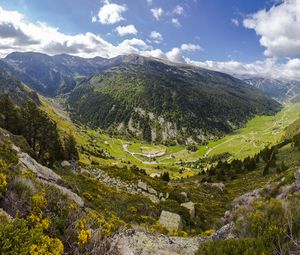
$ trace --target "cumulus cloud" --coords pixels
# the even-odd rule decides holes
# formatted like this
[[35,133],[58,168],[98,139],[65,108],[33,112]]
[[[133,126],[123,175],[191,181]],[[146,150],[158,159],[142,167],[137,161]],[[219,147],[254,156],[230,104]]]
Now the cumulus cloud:
[[234,19],[231,19],[232,24],[233,24],[238,27],[239,25],[239,20],[232,18]]
[[189,64],[208,69],[222,72],[237,76],[238,77],[246,76],[246,77],[250,76],[259,77],[279,79],[291,79],[300,80],[300,59],[298,58],[289,59],[287,62],[283,63],[279,62],[276,58],[268,58],[262,61],[257,61],[253,63],[243,63],[236,61],[228,61],[224,62],[214,61],[195,61],[185,58],[185,62]]
[[154,8],[150,9],[150,10],[153,16],[156,20],[160,20],[161,16],[164,14],[164,10],[163,12],[162,8]]
[[153,0],[146,0],[148,5],[152,5],[153,4]]
[[132,34],[134,35],[138,33],[138,32],[134,25],[130,25],[126,26],[119,26],[115,29],[119,35],[119,36],[123,36],[127,35]]
[[[167,52],[152,47],[142,40],[137,38],[127,39],[116,45],[108,42],[98,35],[88,32],[83,34],[69,35],[60,32],[58,28],[53,28],[45,23],[39,22],[34,23],[27,20],[25,16],[18,12],[4,10],[0,6],[0,58],[14,51],[18,51],[22,52],[29,51],[33,51],[45,53],[51,55],[65,53],[83,57],[93,57],[98,56],[108,58],[126,54],[138,54],[150,57],[154,57],[172,61],[181,62],[185,61],[183,54],[186,52],[199,50],[200,46],[189,44],[184,44]],[[160,41],[164,38],[158,31],[152,31],[149,36],[151,39]],[[135,33],[134,29],[130,25],[126,27],[119,27],[120,35],[128,32]]]
[[182,27],[181,26],[181,25],[180,21],[176,18],[172,18],[171,21],[174,26],[178,28]]
[[166,53],[166,59],[167,59],[173,62],[181,63],[185,63],[187,62],[185,57],[183,56],[184,52],[188,52],[201,50],[202,49],[200,45],[190,44],[183,44],[178,48],[179,47],[174,48],[170,51]]
[[243,24],[246,28],[255,30],[256,34],[260,37],[260,44],[266,48],[265,52],[264,52],[266,56],[277,56],[279,57],[296,55],[300,53],[300,0],[285,0],[279,4],[274,6],[268,10],[261,10],[256,13],[249,15],[245,20],[244,18]]
[[184,8],[182,6],[178,5],[173,9],[173,14],[176,15],[182,15],[184,12]]
[[149,36],[153,41],[154,42],[158,44],[162,42],[163,41],[163,37],[160,33],[156,31],[152,31]]
[[[102,24],[114,24],[124,20],[123,15],[122,17],[123,13],[127,10],[127,7],[124,5],[120,5],[113,3],[112,3],[107,0],[105,0],[104,3],[104,4],[100,9],[98,13],[98,21]],[[93,20],[95,21],[94,17],[93,19]]]

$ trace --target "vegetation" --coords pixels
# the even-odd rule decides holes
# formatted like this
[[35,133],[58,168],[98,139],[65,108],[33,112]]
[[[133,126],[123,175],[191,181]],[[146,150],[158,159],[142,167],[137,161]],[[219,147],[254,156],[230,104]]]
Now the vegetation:
[[78,154],[76,146],[76,142],[73,136],[69,135],[66,137],[63,145],[59,135],[56,123],[49,118],[46,113],[40,110],[35,102],[29,101],[22,104],[20,108],[16,105],[13,102],[8,95],[5,95],[0,98],[0,106],[1,104],[0,113],[1,118],[0,121],[0,127],[4,128],[16,135],[21,135],[25,138],[32,150],[36,158],[41,162],[48,165],[52,164],[56,161],[67,159],[78,159]]
[[[176,140],[181,144],[185,144],[187,138],[191,137],[198,142],[206,142],[198,137],[203,134],[217,137],[229,132],[235,127],[239,127],[247,120],[255,115],[272,114],[279,110],[279,104],[266,98],[260,91],[252,89],[237,79],[219,73],[186,67],[170,66],[161,62],[146,59],[142,62],[138,59],[131,59],[125,64],[121,63],[94,76],[73,90],[68,98],[67,103],[73,112],[73,117],[93,127],[99,127],[106,130],[112,134],[118,135],[122,134],[148,141],[167,142],[167,140]],[[177,130],[176,136],[163,137],[162,132],[166,128],[166,122],[170,122],[173,130]],[[164,124],[159,121],[159,116],[164,118]],[[155,130],[156,136],[152,137],[152,130]],[[122,129],[119,127],[123,123]]]

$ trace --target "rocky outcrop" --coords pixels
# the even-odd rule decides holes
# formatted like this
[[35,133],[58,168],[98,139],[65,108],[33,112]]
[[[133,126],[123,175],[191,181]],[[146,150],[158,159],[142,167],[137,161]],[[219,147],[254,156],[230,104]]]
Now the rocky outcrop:
[[[88,171],[90,173],[100,182],[104,183],[106,185],[116,189],[120,191],[124,191],[128,192],[132,194],[139,194],[144,196],[148,198],[154,203],[159,203],[160,200],[164,200],[168,199],[169,194],[163,194],[158,192],[152,187],[144,182],[140,180],[136,183],[132,183],[126,182],[117,177],[113,177],[109,176],[106,172],[100,169],[95,169],[89,168]],[[81,172],[85,171],[85,169],[80,169]]]
[[77,194],[66,188],[62,186],[58,185],[54,183],[50,183],[46,181],[42,180],[39,181],[43,183],[44,184],[54,186],[56,188],[64,195],[68,197],[68,199],[69,199],[73,201],[80,207],[84,207],[84,202],[82,198],[77,195]]
[[61,181],[61,177],[55,173],[55,172],[48,168],[40,164],[30,156],[27,153],[21,152],[19,148],[15,146],[14,145],[14,150],[16,150],[18,154],[19,162],[18,167],[31,170],[33,172],[36,174],[37,178],[47,180],[45,181],[56,182]]
[[170,231],[177,231],[182,230],[183,226],[182,220],[180,215],[167,211],[162,211],[159,219],[159,223],[164,227],[168,229]]
[[189,210],[189,212],[192,220],[195,216],[195,203],[191,202],[185,202],[187,203],[182,203],[181,206],[184,207]]
[[118,233],[112,237],[111,248],[111,254],[130,255],[192,255],[196,254],[200,244],[210,240],[217,239],[226,239],[233,238],[232,231],[233,225],[232,223],[224,226],[219,230],[212,235],[207,237],[195,237],[187,238],[170,236],[162,235],[157,235],[143,231],[139,231],[131,229],[124,231]]

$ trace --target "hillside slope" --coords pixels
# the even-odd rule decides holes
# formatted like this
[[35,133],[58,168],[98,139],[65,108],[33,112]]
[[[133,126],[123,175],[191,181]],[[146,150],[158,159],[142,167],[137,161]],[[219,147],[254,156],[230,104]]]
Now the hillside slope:
[[68,92],[75,87],[78,79],[91,75],[101,70],[105,59],[100,58],[86,59],[81,58],[64,54],[55,56],[49,56],[45,54],[31,52],[23,53],[16,52],[10,54],[2,61],[6,63],[6,70],[15,77],[31,87],[48,96],[55,96],[55,95]]
[[272,114],[279,109],[279,104],[267,97],[260,91],[237,79],[225,74],[185,65],[177,65],[143,57],[131,55],[122,57],[114,66],[92,77],[75,88],[69,96],[68,103],[72,110],[74,116],[85,123],[108,130],[112,133],[129,135],[133,137],[150,141],[161,141],[165,142],[176,139],[181,143],[203,142],[210,138],[223,135],[242,125],[247,120],[255,115]]
[[7,67],[6,64],[1,61],[0,62],[0,96],[3,95],[9,95],[15,102],[16,103],[22,103],[30,99],[37,103],[39,102],[39,99],[37,93],[31,90],[19,81],[15,79],[15,78],[11,76],[5,71]]
[[293,98],[300,93],[300,82],[295,80],[282,80],[267,78],[253,77],[249,77],[247,78],[243,78],[244,81],[249,84],[261,90],[267,95],[271,97],[280,102],[285,102]]

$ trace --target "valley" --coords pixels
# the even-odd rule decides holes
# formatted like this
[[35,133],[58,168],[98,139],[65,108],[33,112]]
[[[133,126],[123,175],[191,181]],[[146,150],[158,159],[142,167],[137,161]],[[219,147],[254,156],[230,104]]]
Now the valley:
[[[38,243],[48,238],[47,250],[56,249],[60,255],[63,249],[66,254],[161,254],[222,254],[227,249],[239,250],[240,245],[255,252],[249,254],[271,254],[278,241],[293,250],[293,245],[282,236],[274,234],[273,230],[288,234],[287,226],[290,219],[280,217],[287,208],[298,219],[297,197],[300,185],[300,135],[300,103],[287,97],[284,104],[280,104],[249,85],[228,75],[187,66],[176,65],[133,55],[120,57],[113,60],[97,59],[103,68],[101,72],[88,78],[81,77],[81,81],[68,93],[57,96],[42,94],[32,86],[22,83],[4,71],[0,75],[0,208],[0,234],[9,244],[14,237],[20,238],[19,230],[36,232]],[[89,70],[89,61],[63,55],[77,71],[81,63]],[[20,242],[16,249],[33,249],[37,239],[29,238],[27,242]],[[189,89],[203,96],[203,101],[190,94]],[[43,56],[44,64],[54,59]],[[166,74],[170,70],[181,73],[174,75]],[[276,236],[269,247],[267,240]],[[218,88],[218,95],[213,94],[214,87]],[[267,231],[257,232],[256,226]],[[271,215],[272,220],[266,219],[265,214]],[[157,85],[156,89],[151,88],[152,83]],[[159,76],[163,76],[165,81],[159,80]],[[158,76],[151,76],[160,70]],[[10,232],[18,232],[10,237]]]
[[90,164],[92,163],[103,165],[128,166],[135,165],[146,170],[148,174],[155,176],[159,175],[165,171],[169,171],[172,178],[179,178],[192,176],[202,171],[204,167],[198,166],[190,167],[185,167],[186,164],[195,162],[202,158],[207,158],[230,152],[230,156],[227,160],[239,159],[243,159],[249,156],[253,156],[265,147],[272,146],[280,142],[285,133],[286,128],[299,118],[300,107],[300,103],[287,103],[280,112],[273,116],[261,116],[253,118],[246,123],[244,128],[239,129],[228,135],[215,141],[211,141],[206,145],[197,145],[197,151],[191,151],[186,148],[189,146],[178,145],[174,146],[158,145],[139,141],[135,139],[131,140],[124,138],[110,136],[105,134],[100,130],[85,129],[83,126],[76,127],[70,120],[67,113],[57,104],[53,104],[53,100],[49,101],[45,99],[45,108],[47,111],[47,102],[52,102],[51,104],[56,114],[53,115],[62,129],[70,130],[75,136],[79,144],[83,146],[90,146],[102,150],[112,157],[107,159],[83,154],[81,157],[82,162]]

